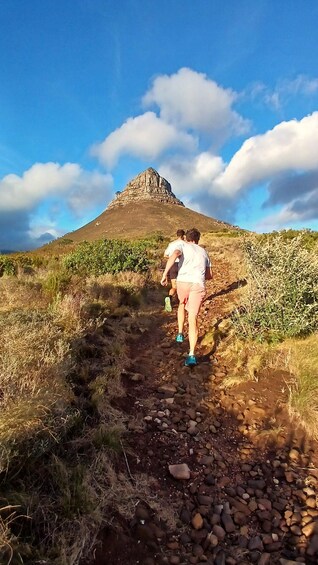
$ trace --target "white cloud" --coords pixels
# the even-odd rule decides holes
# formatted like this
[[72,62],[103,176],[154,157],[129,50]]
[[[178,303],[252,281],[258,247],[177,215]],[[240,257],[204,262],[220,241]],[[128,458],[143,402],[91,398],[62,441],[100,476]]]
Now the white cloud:
[[305,75],[299,75],[294,79],[281,81],[281,82],[278,86],[278,91],[284,94],[297,95],[301,94],[309,96],[317,92],[318,90],[318,78],[311,78]]
[[169,180],[172,186],[173,191],[180,195],[192,194],[194,195],[198,192],[208,191],[211,187],[214,181],[219,175],[224,168],[224,164],[221,157],[212,154],[208,152],[203,152],[190,159],[185,157],[176,157],[164,162],[160,166],[160,174]]
[[315,170],[318,166],[318,155],[317,151],[318,141],[318,112],[315,112],[299,121],[293,120],[286,122],[282,122],[264,134],[252,137],[245,141],[242,146],[233,157],[226,168],[215,181],[213,192],[221,191],[225,195],[234,196],[241,190],[250,186],[266,181],[276,175],[285,172],[303,170]]
[[50,234],[53,239],[59,237],[64,233],[56,228],[55,223],[49,220],[45,221],[39,224],[31,222],[30,224],[30,228],[28,231],[28,235],[31,240],[36,240],[44,236],[42,234]]
[[305,75],[299,75],[293,79],[288,79],[280,80],[273,89],[260,82],[253,83],[245,92],[245,95],[255,101],[255,100],[260,99],[268,106],[274,110],[279,111],[289,103],[294,97],[313,97],[318,91],[318,78],[311,78]]
[[10,174],[0,180],[0,212],[29,211],[48,197],[63,198],[74,212],[79,213],[88,206],[92,206],[100,202],[102,198],[106,200],[108,194],[112,187],[113,182],[111,175],[84,171],[78,164],[70,163],[63,165],[56,163],[36,163],[21,176]]
[[129,118],[122,126],[114,131],[101,143],[94,146],[91,151],[93,155],[98,157],[100,161],[110,168],[115,166],[122,155],[127,154],[143,159],[153,160],[168,149],[175,148],[182,149],[186,151],[190,151],[195,149],[197,145],[197,140],[191,135],[183,131],[179,130],[174,126],[157,117],[154,112],[147,112],[134,118]]
[[278,212],[264,218],[261,222],[261,227],[264,229],[279,229],[288,225],[301,222],[303,223],[312,220],[318,219],[318,188],[308,193],[301,194],[296,198],[291,198],[290,202],[286,205]]
[[58,225],[60,219],[65,212],[65,206],[79,217],[85,217],[88,209],[92,209],[96,205],[102,203],[106,204],[113,186],[113,180],[111,175],[101,174],[95,171],[89,172],[82,169],[78,164],[70,163],[63,165],[55,163],[37,163],[21,175],[11,174],[0,180],[0,223],[2,228],[0,232],[0,249],[19,250],[30,249],[38,246],[61,234],[61,230]]
[[190,128],[205,133],[214,134],[223,138],[236,134],[248,133],[250,123],[231,108],[238,96],[233,90],[220,87],[216,82],[208,78],[205,74],[196,72],[188,68],[181,68],[178,72],[172,75],[161,75],[154,79],[152,87],[142,99],[145,106],[157,105],[160,110],[160,117],[167,122],[172,123],[181,128]]

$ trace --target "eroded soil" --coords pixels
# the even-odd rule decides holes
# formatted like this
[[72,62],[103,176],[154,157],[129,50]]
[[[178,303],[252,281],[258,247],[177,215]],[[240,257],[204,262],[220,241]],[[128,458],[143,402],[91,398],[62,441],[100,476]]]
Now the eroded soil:
[[[130,344],[132,361],[130,372],[123,377],[127,395],[114,403],[129,416],[129,427],[123,456],[117,464],[133,480],[140,473],[148,474],[153,504],[139,500],[132,521],[115,515],[112,524],[101,535],[100,546],[96,548],[94,565],[123,565],[204,564],[231,565],[253,563],[260,565],[276,564],[289,565],[299,562],[313,564],[318,562],[318,518],[317,495],[318,476],[316,448],[288,418],[286,407],[290,377],[289,373],[265,371],[258,375],[258,380],[245,383],[231,389],[223,389],[222,382],[231,371],[215,345],[211,348],[198,344],[199,365],[191,370],[183,366],[188,344],[176,344],[176,310],[166,315],[160,303],[153,317],[151,329],[143,333]],[[210,329],[213,320],[222,321],[239,301],[240,283],[231,275],[229,263],[220,259],[215,264],[215,279],[207,284],[207,297],[200,316],[200,338]],[[168,466],[185,463],[190,471],[189,478],[179,479],[173,477]]]

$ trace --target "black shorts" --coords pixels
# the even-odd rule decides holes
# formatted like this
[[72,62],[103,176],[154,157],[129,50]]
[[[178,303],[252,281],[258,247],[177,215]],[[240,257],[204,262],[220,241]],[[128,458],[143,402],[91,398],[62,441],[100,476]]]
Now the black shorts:
[[174,264],[169,271],[169,274],[170,280],[176,279],[178,274],[178,263],[174,263]]

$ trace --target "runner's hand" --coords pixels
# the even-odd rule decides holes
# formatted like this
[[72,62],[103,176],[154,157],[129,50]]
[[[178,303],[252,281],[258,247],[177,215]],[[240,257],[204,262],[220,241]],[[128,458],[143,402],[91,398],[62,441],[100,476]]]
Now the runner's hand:
[[163,275],[160,283],[163,286],[167,286],[168,282],[167,277],[166,275]]

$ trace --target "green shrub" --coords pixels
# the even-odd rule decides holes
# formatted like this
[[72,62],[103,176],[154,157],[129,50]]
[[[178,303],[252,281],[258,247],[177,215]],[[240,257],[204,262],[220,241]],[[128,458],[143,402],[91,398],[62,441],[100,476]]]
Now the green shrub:
[[289,230],[274,231],[270,233],[258,236],[261,241],[273,240],[279,236],[283,242],[287,241],[287,242],[300,237],[302,246],[308,250],[313,249],[318,242],[318,231],[314,231],[309,229],[301,230],[287,229]]
[[101,240],[94,242],[84,242],[77,247],[76,250],[66,256],[63,261],[64,266],[66,270],[72,273],[99,275],[109,273],[114,274],[122,271],[145,272],[149,267],[149,260],[146,248],[146,244],[142,242],[130,242],[119,240]]
[[17,271],[17,266],[15,261],[10,257],[4,255],[0,255],[0,276],[7,275],[15,275]]
[[62,245],[68,245],[74,242],[73,241],[73,240],[69,238],[63,238],[61,239],[60,239],[58,243]]
[[63,271],[58,272],[49,272],[48,276],[44,280],[42,284],[43,288],[50,296],[54,297],[59,293],[63,293],[66,291],[71,280],[71,274],[67,272]]
[[244,241],[244,248],[247,260],[249,292],[246,302],[237,321],[243,334],[256,337],[262,340],[278,340],[288,337],[302,336],[315,331],[318,327],[318,257],[304,248],[303,235],[287,240],[283,235],[279,234],[275,237],[260,240],[256,238]]

